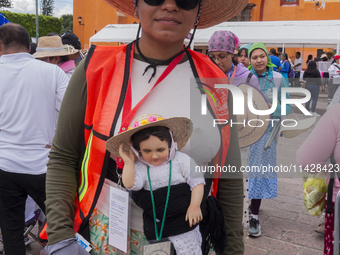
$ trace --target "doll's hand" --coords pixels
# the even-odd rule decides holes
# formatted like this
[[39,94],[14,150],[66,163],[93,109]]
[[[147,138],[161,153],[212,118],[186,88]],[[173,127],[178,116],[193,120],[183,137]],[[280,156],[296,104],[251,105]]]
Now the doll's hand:
[[186,215],[185,221],[188,221],[189,219],[189,226],[191,227],[196,224],[200,222],[203,218],[202,213],[200,207],[200,206],[191,204],[188,209]]
[[131,149],[130,148],[128,153],[123,150],[123,145],[122,143],[119,147],[119,153],[125,164],[126,163],[134,163],[134,155]]

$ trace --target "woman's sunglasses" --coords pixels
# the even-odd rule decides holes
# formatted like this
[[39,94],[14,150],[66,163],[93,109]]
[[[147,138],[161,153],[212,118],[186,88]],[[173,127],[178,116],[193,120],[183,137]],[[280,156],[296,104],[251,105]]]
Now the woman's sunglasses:
[[[175,0],[177,6],[182,9],[185,10],[190,10],[194,9],[197,5],[199,1],[200,0]],[[164,0],[144,0],[145,3],[152,6],[157,6],[161,5],[166,1]]]

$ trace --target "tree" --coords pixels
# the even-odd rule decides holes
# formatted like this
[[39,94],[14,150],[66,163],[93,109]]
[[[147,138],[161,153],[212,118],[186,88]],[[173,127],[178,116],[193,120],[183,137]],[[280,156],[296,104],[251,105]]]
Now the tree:
[[42,15],[51,16],[52,16],[54,8],[54,0],[41,0],[40,4],[41,12]]
[[13,8],[12,3],[12,1],[10,0],[0,0],[0,9],[4,10],[4,8]]
[[66,32],[68,32],[72,33],[73,31],[73,15],[71,14],[66,14],[61,16],[63,19],[63,23],[62,34]]

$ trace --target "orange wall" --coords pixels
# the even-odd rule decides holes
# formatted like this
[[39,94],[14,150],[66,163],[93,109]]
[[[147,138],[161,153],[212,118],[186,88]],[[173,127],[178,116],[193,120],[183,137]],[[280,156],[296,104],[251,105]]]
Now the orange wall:
[[[294,5],[280,6],[280,0],[249,0],[249,3],[253,3],[256,4],[256,7],[252,9],[251,13],[252,17],[251,21],[260,21],[261,4],[263,3],[263,18],[261,21],[268,21],[291,20],[325,20],[340,19],[340,1],[336,0],[325,0],[326,5],[325,9],[321,8],[321,1],[311,1],[299,0],[299,6]],[[320,2],[320,6],[316,6],[316,2]]]
[[[93,36],[97,32],[109,24],[131,24],[137,20],[131,17],[118,17],[116,10],[112,7],[102,0],[91,1],[89,0],[73,0],[73,32],[79,37],[83,49],[89,49],[89,38]],[[82,25],[79,25],[78,20],[78,16],[82,16]]]
[[[311,1],[299,0],[299,6],[280,6],[280,0],[249,0],[249,3],[253,3],[257,6],[251,10],[252,17],[251,21],[260,21],[261,13],[261,7],[263,10],[262,19],[261,21],[269,21],[292,20],[331,20],[340,18],[340,0],[325,0],[326,5],[324,10],[321,6],[320,8],[322,2],[317,0]],[[306,61],[309,54],[313,55],[313,60],[317,55],[317,48],[305,48],[303,56],[303,68],[306,68]],[[303,48],[286,48],[285,51],[293,62],[295,58],[295,53],[298,51],[303,52]],[[323,48],[324,52],[332,51],[332,48]],[[320,6],[316,6],[316,2],[320,2]]]

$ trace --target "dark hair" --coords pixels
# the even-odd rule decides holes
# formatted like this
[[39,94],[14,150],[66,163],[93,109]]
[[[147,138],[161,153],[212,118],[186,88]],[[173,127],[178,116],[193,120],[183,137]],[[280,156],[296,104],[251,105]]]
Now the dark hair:
[[30,50],[30,54],[33,55],[36,51],[37,44],[32,42],[30,43],[31,49]]
[[301,55],[301,53],[300,52],[296,52],[296,55],[297,53],[300,57]]
[[310,61],[308,64],[308,66],[305,72],[305,73],[307,77],[311,75],[316,69],[317,71],[317,66],[315,61]]
[[307,63],[313,59],[313,55],[308,55],[308,57],[306,63],[307,64],[309,64]]
[[62,63],[69,61],[69,56],[68,55],[66,56],[60,56],[61,60],[61,64]]
[[5,49],[10,48],[23,48],[27,49],[27,53],[28,52],[30,44],[29,34],[28,33],[25,28],[18,24],[12,23],[8,23],[1,26],[0,27],[0,41]]
[[287,62],[288,60],[288,55],[286,53],[282,53],[282,55],[281,56],[286,58]]
[[270,53],[274,54],[275,56],[276,52],[276,49],[272,48],[271,50],[270,48]]
[[50,32],[52,33],[49,33],[45,36],[59,36],[59,34],[54,32]]
[[131,136],[131,141],[134,148],[138,151],[140,150],[140,143],[143,141],[147,140],[152,135],[157,137],[162,141],[166,141],[170,149],[171,145],[171,140],[172,142],[171,136],[167,127],[161,126],[153,126],[155,127],[151,127],[143,129],[137,132]]
[[248,58],[248,49],[246,48],[243,48],[239,49],[238,53],[238,57],[240,57],[241,54],[244,50],[246,55]]

